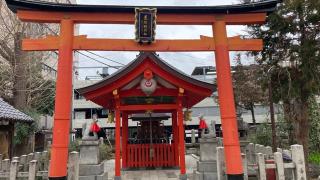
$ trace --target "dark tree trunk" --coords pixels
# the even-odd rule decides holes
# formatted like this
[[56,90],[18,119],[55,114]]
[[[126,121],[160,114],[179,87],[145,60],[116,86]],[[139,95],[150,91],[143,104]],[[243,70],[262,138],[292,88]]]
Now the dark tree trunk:
[[[308,99],[303,98],[298,100],[296,99],[292,100],[291,102],[287,101],[284,102],[284,110],[285,118],[289,123],[293,125],[293,130],[289,132],[289,144],[298,144],[303,145],[304,150],[304,154],[306,165],[306,171],[308,168],[308,164],[309,142],[309,127],[310,129],[309,120],[309,104],[307,100]],[[308,176],[308,172],[307,170],[307,174]]]
[[14,72],[15,76],[14,80],[13,97],[13,103],[14,107],[20,110],[26,109],[27,99],[26,91],[27,87],[26,76],[26,72],[27,66],[26,68],[27,61],[27,57],[26,52],[22,51],[22,41],[23,37],[24,37],[22,32],[19,32],[15,34],[14,45],[14,52],[15,56],[13,61],[12,62],[12,67],[14,67]]
[[294,107],[296,114],[294,126],[295,136],[298,144],[303,145],[304,151],[304,155],[306,164],[307,176],[308,174],[308,164],[309,144],[309,127],[310,129],[309,120],[309,113],[308,108],[309,110],[309,104],[307,100],[304,100],[300,101],[295,101],[294,103]]
[[256,125],[256,121],[254,109],[254,105],[251,105],[250,109],[252,117],[252,121],[254,125]]

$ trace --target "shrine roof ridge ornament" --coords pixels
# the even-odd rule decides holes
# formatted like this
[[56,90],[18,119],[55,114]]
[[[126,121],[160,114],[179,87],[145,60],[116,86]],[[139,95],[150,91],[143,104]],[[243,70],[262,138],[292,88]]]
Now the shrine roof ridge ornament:
[[250,3],[244,4],[229,5],[209,6],[134,6],[112,5],[98,5],[70,4],[54,3],[42,1],[26,0],[6,0],[7,4],[11,11],[16,12],[19,10],[49,11],[72,12],[109,12],[130,13],[134,13],[136,8],[157,8],[157,13],[171,13],[180,14],[178,13],[206,14],[210,13],[217,14],[226,14],[249,13],[268,13],[274,11],[277,5],[281,1],[277,0],[268,0]]

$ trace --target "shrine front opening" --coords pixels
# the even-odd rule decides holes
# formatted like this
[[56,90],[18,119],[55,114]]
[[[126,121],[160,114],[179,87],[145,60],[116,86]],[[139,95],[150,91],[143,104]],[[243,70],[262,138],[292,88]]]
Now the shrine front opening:
[[[170,137],[173,132],[168,132],[164,125],[164,121],[169,121],[169,113],[157,113],[147,112],[145,113],[132,114],[131,117],[132,121],[136,124],[136,131],[132,135],[128,137],[126,149],[123,148],[122,157],[125,153],[127,158],[122,160],[122,164],[126,164],[128,168],[143,167],[175,167],[179,166],[179,162],[178,155],[174,152],[176,152],[175,141]],[[176,119],[171,118],[175,123],[176,125]],[[122,141],[126,141],[124,138]]]
[[[215,86],[212,84],[197,80],[187,75],[171,66],[159,58],[159,56],[151,52],[142,52],[136,59],[120,70],[97,83],[77,90],[87,99],[109,110],[110,114],[115,113],[115,122],[116,136],[115,140],[116,146],[115,175],[120,175],[120,168],[157,167],[179,167],[182,175],[186,173],[185,163],[184,118],[184,109],[188,109],[213,93]],[[129,117],[137,124],[137,132],[129,137],[128,128]],[[172,132],[165,132],[163,125],[163,121],[171,121],[172,127]],[[172,141],[170,139],[168,134],[172,134]]]

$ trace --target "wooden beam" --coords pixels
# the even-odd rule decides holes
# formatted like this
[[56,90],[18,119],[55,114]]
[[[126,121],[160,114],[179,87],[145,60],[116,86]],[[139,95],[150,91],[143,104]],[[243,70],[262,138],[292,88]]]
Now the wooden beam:
[[[74,39],[73,50],[82,50],[105,51],[149,51],[166,52],[189,51],[214,51],[215,47],[214,38],[210,37],[201,36],[200,39],[174,40],[158,40],[154,43],[149,45],[142,45],[138,43],[131,39],[104,39],[88,38],[85,36],[76,36]],[[53,51],[58,49],[59,41],[59,37],[53,37],[52,36],[42,39],[25,39],[22,44],[23,50],[30,51]],[[262,39],[241,39],[239,36],[228,38],[229,51],[262,51]]]
[[146,104],[144,105],[120,105],[119,110],[124,111],[132,111],[149,110],[172,110],[177,109],[178,106],[175,104],[155,104],[157,105],[150,104]]
[[[46,38],[38,39],[23,39],[22,44],[22,49],[26,51],[54,51],[58,50],[59,44],[59,36],[47,36]],[[77,36],[73,38],[75,39],[78,38]]]
[[[134,13],[107,13],[109,12],[101,13],[96,13],[92,12],[88,13],[78,12],[58,12],[38,11],[18,10],[17,14],[20,20],[27,22],[54,23],[59,23],[63,19],[70,19],[77,23],[85,23],[118,24],[134,24]],[[175,14],[171,14],[157,13],[157,24],[180,25],[210,25],[216,21],[216,17],[220,18],[218,19],[224,18],[228,25],[239,25],[260,24],[264,23],[266,17],[266,13],[261,13],[227,14],[193,14],[187,13]]]

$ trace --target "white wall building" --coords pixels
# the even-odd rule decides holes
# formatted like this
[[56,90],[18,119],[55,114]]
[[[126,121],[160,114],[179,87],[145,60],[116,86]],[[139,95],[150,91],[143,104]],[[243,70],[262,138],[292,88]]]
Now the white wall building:
[[[101,127],[108,128],[112,128],[116,125],[113,123],[107,123],[107,117],[108,111],[97,105],[91,102],[86,100],[75,91],[74,104],[73,102],[74,111],[73,128],[77,129],[82,128],[83,123],[90,120],[93,114],[98,114],[99,124]],[[208,124],[210,124],[212,120],[221,125],[219,106],[213,96],[206,98],[197,104],[191,109],[192,113],[192,121],[187,121],[185,125],[191,126],[195,126],[199,125],[199,114],[203,114]],[[196,67],[191,76],[197,79],[207,81],[211,83],[215,81],[215,68],[208,66],[202,67]],[[267,122],[266,121],[269,115],[269,107],[257,104],[255,108],[255,118],[257,123]],[[78,80],[74,82],[74,89],[76,89],[90,85],[95,83],[99,80]],[[248,123],[252,123],[252,117],[250,111],[243,111],[242,117],[244,121]],[[129,119],[129,127],[133,127],[138,124]],[[164,126],[171,126],[171,119],[164,121]],[[275,109],[276,113],[280,111]],[[199,72],[205,72],[204,74]],[[204,68],[205,70],[200,69]]]

